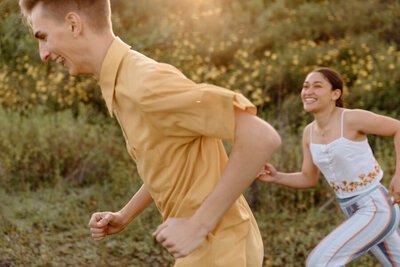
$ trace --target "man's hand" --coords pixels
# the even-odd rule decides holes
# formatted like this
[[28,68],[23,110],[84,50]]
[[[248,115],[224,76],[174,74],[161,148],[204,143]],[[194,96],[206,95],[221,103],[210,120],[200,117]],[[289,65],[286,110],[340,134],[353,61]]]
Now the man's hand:
[[400,177],[395,176],[391,181],[389,188],[389,199],[393,196],[394,199],[392,204],[394,205],[396,204],[400,204]]
[[93,214],[88,224],[90,228],[92,234],[92,238],[98,241],[102,240],[108,235],[117,233],[124,229],[127,225],[123,223],[122,216],[118,212],[114,213],[115,212],[98,212]]
[[153,233],[153,237],[167,249],[175,258],[184,257],[188,255],[202,244],[209,231],[203,226],[194,220],[193,217],[189,217],[185,218],[168,218],[163,224],[159,225],[155,232]]

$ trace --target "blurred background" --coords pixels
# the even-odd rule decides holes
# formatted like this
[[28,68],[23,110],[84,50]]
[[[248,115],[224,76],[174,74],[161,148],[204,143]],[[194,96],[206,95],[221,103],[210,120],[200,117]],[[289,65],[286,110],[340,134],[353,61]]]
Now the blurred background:
[[[61,65],[40,62],[36,41],[20,14],[17,0],[0,0],[0,266],[172,266],[174,260],[150,235],[162,220],[153,204],[122,232],[99,242],[92,241],[87,224],[92,212],[105,210],[118,211],[131,197],[141,185],[134,162],[129,158],[120,129],[115,120],[109,117],[96,80],[89,77],[70,77]],[[271,160],[280,171],[300,171],[302,159],[301,138],[303,127],[313,120],[302,108],[300,93],[306,74],[319,66],[332,67],[342,74],[346,83],[344,98],[347,108],[362,108],[399,119],[400,112],[400,2],[396,0],[181,0],[111,0],[114,32],[136,50],[158,61],[174,65],[188,77],[198,83],[212,83],[244,94],[258,107],[258,116],[270,122],[281,134],[283,145]],[[319,183],[314,189],[296,190],[257,181],[244,193],[257,219],[264,241],[264,266],[303,266],[307,255],[318,242],[344,219],[331,189],[321,178]],[[385,173],[383,184],[388,185],[395,169],[395,152],[391,138],[370,136],[369,141]],[[348,266],[377,266],[377,261],[367,254]]]

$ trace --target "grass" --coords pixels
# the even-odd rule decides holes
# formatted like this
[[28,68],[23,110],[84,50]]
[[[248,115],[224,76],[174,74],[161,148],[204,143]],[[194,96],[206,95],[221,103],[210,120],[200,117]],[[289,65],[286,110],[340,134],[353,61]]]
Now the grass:
[[[93,211],[117,211],[126,204],[141,184],[133,162],[127,155],[121,132],[116,124],[83,108],[77,118],[69,111],[51,113],[39,109],[22,116],[18,112],[0,109],[0,145],[0,267],[13,266],[124,266],[153,267],[172,266],[173,259],[164,248],[153,239],[151,234],[162,221],[155,205],[151,205],[123,231],[100,242],[92,240],[87,224]],[[322,180],[316,188],[307,190],[296,190],[270,184],[256,183],[244,193],[253,210],[263,237],[265,257],[263,266],[303,266],[307,256],[320,240],[345,219],[335,201],[326,206],[327,201],[333,197],[333,193]],[[299,136],[282,128],[280,132],[285,144],[273,158],[274,164],[284,171],[300,170],[301,158]],[[392,140],[384,139],[371,139],[375,153],[385,172],[385,186],[394,170],[395,158]],[[348,266],[377,266],[377,261],[368,255],[364,255]]]
[[[35,191],[24,191],[13,193],[0,192],[0,266],[138,266],[159,267],[172,265],[174,259],[150,236],[162,219],[153,205],[148,208],[121,233],[111,236],[100,242],[92,240],[87,226],[91,213],[100,210],[116,210],[126,203],[137,188],[133,180],[127,182],[127,186],[116,188],[113,184],[95,185],[83,188],[66,187],[57,189],[47,188],[42,188]],[[304,266],[305,259],[314,246],[330,231],[344,219],[337,205],[333,203],[323,210],[311,209],[305,212],[293,212],[288,209],[274,212],[262,212],[254,211],[263,237],[265,254],[264,266]],[[364,255],[350,266],[376,266],[378,262],[369,255]]]
[[[256,212],[256,218],[263,237],[265,254],[264,257],[264,266],[289,267],[305,266],[305,262],[308,255],[317,244],[328,234],[346,218],[337,205],[331,204],[329,207],[321,211],[318,209],[311,209],[304,212],[294,212],[289,210],[261,215]],[[347,266],[353,267],[358,266],[379,266],[379,263],[371,255],[367,254],[361,257]]]
[[102,242],[92,240],[87,224],[90,218],[91,213],[102,209],[114,210],[123,205],[133,193],[134,188],[130,187],[125,196],[121,198],[120,193],[116,194],[112,185],[94,185],[87,188],[79,188],[41,189],[35,192],[29,191],[11,194],[2,192],[0,199],[1,208],[0,225],[1,230],[0,243],[0,266],[8,262],[12,266],[168,266],[172,259],[151,237],[151,233],[161,221],[161,217],[157,213],[153,205],[149,208],[126,229],[117,235],[108,238]]

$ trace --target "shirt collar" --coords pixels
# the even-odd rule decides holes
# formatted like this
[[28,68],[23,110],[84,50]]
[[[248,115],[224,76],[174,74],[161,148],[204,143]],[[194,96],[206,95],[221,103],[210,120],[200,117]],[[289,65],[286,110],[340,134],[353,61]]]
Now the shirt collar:
[[99,83],[101,88],[103,97],[105,100],[108,109],[111,116],[113,116],[113,99],[115,88],[116,83],[116,79],[120,64],[125,54],[131,47],[123,42],[122,42],[120,38],[116,37],[113,41],[109,48],[102,64],[100,75]]

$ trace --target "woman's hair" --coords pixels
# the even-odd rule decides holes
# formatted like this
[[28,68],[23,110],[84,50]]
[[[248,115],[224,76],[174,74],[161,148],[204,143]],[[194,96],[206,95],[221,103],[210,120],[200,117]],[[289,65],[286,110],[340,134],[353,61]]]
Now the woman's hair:
[[44,8],[48,11],[50,16],[56,20],[63,21],[68,12],[76,12],[86,20],[86,22],[92,30],[100,32],[111,27],[111,15],[110,0],[19,0],[20,7],[23,14],[29,21],[32,10],[39,4],[42,4]]
[[340,89],[341,93],[340,97],[336,100],[336,106],[339,107],[343,107],[344,103],[342,98],[343,92],[343,87],[344,83],[342,78],[340,74],[336,71],[332,69],[324,67],[322,67],[314,70],[311,72],[318,72],[322,74],[329,82],[332,86],[332,90]]

